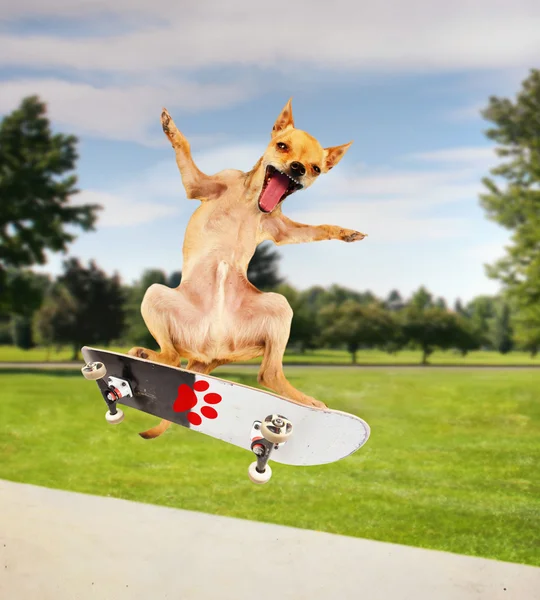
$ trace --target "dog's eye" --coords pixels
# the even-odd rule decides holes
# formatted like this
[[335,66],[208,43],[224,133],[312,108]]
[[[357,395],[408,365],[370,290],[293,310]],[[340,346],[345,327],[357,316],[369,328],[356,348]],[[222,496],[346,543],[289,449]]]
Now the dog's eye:
[[288,148],[286,144],[282,142],[279,142],[277,145],[277,147],[281,150],[287,150]]
[[321,170],[320,170],[319,166],[315,165],[313,165],[313,170],[318,174],[320,174]]

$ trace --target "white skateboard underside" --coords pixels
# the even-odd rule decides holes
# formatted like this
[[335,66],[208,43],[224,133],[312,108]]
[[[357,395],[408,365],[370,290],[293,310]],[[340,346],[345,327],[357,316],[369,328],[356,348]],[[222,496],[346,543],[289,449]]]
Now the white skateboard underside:
[[[194,375],[196,382],[207,382],[208,388],[203,391],[196,391],[197,385],[193,385],[198,402],[191,411],[200,417],[200,424],[190,424],[189,428],[249,450],[251,446],[250,432],[255,421],[262,421],[270,414],[281,414],[293,424],[293,433],[286,443],[273,451],[270,460],[279,463],[302,466],[326,464],[339,460],[355,452],[368,440],[370,433],[369,425],[359,417],[340,411],[328,409],[319,409],[298,404],[271,393],[208,375],[203,375],[167,366],[166,369],[173,369]],[[125,357],[132,361],[151,362],[146,360],[107,351],[94,349],[103,355],[108,354]],[[215,404],[216,396],[210,396],[211,404],[203,399],[209,394],[219,394],[221,400]],[[218,415],[208,419],[204,414],[214,415],[210,407]],[[159,403],[166,402],[166,398],[159,397]],[[122,377],[121,373],[111,373],[107,374]]]

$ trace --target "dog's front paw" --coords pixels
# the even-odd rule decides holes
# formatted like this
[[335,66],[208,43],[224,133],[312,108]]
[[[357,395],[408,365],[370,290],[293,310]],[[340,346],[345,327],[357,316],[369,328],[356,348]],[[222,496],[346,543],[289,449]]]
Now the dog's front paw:
[[162,108],[161,119],[162,128],[167,137],[175,149],[180,149],[186,152],[189,152],[189,143],[183,135],[178,129],[166,108]]
[[342,240],[348,243],[352,242],[359,241],[367,237],[367,234],[362,233],[354,230],[345,229],[341,231],[341,236],[340,236]]
[[168,137],[170,137],[174,134],[171,131],[170,125],[172,122],[173,128],[174,126],[174,122],[173,122],[171,117],[167,110],[168,109],[163,108],[161,115],[161,122],[163,130]]

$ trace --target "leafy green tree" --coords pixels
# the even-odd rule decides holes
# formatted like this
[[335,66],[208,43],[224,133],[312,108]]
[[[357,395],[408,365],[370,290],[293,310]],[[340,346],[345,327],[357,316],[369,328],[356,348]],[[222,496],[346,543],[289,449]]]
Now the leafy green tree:
[[46,113],[46,106],[36,95],[23,99],[19,107],[3,118],[0,126],[0,289],[6,285],[7,267],[23,267],[46,263],[45,251],[66,251],[68,244],[75,239],[74,229],[92,230],[96,219],[97,205],[75,205],[70,202],[72,196],[76,194],[76,175],[71,173],[75,168],[77,157],[76,146],[77,140],[73,135],[53,134]]
[[466,311],[470,318],[473,326],[480,336],[480,342],[483,347],[493,348],[492,335],[492,328],[496,313],[496,302],[494,298],[489,296],[478,296],[467,305]]
[[335,284],[334,284],[327,288],[321,298],[322,306],[334,304],[338,306],[348,301],[352,301],[361,304],[369,304],[376,301],[377,299],[374,294],[369,291],[361,292]]
[[1,288],[0,299],[0,312],[6,320],[10,322],[9,329],[11,333],[11,343],[23,349],[29,349],[35,346],[32,334],[32,317],[36,310],[40,307],[50,282],[49,276],[35,273],[28,269],[17,269],[10,267],[5,272],[5,286]]
[[481,348],[482,342],[482,335],[470,319],[463,315],[456,312],[454,315],[453,332],[449,345],[455,347],[464,357],[469,352]]
[[345,344],[352,358],[352,362],[356,363],[358,350],[363,347],[370,348],[383,348],[392,340],[396,332],[396,322],[392,313],[384,308],[378,303],[362,304],[353,300],[347,300],[341,304],[330,304],[321,309],[319,317],[321,325],[321,337],[324,342],[332,345]]
[[50,288],[40,309],[33,315],[33,330],[34,336],[38,343],[47,349],[47,360],[49,359],[50,349],[54,346],[59,347],[64,344],[71,343],[72,333],[77,326],[77,316],[79,309],[77,302],[66,287],[57,283]]
[[540,305],[525,307],[518,310],[514,317],[514,335],[516,343],[523,349],[529,352],[532,358],[536,356],[540,348]]
[[467,318],[471,317],[470,316],[467,310],[463,305],[460,299],[457,299],[454,305],[454,309],[455,313],[463,317]]
[[27,351],[35,346],[32,334],[32,330],[31,323],[25,318],[19,315],[15,315],[11,320],[12,340],[17,347]]
[[499,311],[496,317],[494,329],[494,338],[493,340],[495,349],[502,354],[506,354],[513,349],[513,332],[511,324],[510,306],[505,303]]
[[121,337],[124,327],[124,305],[125,301],[124,290],[117,275],[108,276],[91,260],[88,267],[82,266],[78,259],[71,258],[64,262],[64,271],[57,279],[57,283],[67,291],[71,300],[65,309],[71,320],[66,317],[62,322],[62,327],[58,327],[54,336],[55,342],[72,345],[73,350],[73,360],[78,358],[80,348],[84,345],[100,344],[107,345]]
[[433,297],[431,293],[422,285],[412,296],[409,301],[407,305],[413,309],[417,309],[421,311],[433,306],[434,304]]
[[142,274],[140,278],[130,287],[125,288],[126,303],[125,308],[127,325],[124,334],[125,342],[130,345],[140,345],[150,348],[157,349],[157,344],[145,324],[141,314],[141,304],[144,296],[148,288],[154,284],[168,285],[170,287],[178,287],[170,284],[175,282],[172,278],[176,276],[173,272],[168,278],[164,271],[157,269],[147,269]]
[[423,309],[413,304],[407,308],[404,317],[403,328],[405,339],[422,350],[422,364],[427,364],[428,357],[433,353],[436,348],[443,349],[448,349],[454,346],[456,339],[456,321],[453,315],[446,310],[436,306],[429,306]]
[[398,290],[392,290],[389,294],[387,298],[384,303],[387,309],[396,312],[402,310],[406,304]]
[[273,289],[285,281],[279,274],[279,270],[278,263],[280,259],[279,253],[273,249],[269,243],[265,242],[258,246],[248,266],[247,275],[249,281],[256,287],[261,290],[265,291]]
[[309,305],[305,294],[299,291],[287,284],[282,284],[276,288],[276,292],[281,294],[286,297],[293,311],[293,319],[291,325],[289,340],[289,346],[297,346],[303,354],[308,349],[316,348],[316,342],[319,333],[316,312],[313,307]]
[[448,310],[448,308],[447,303],[445,299],[441,297],[440,297],[435,300],[434,305],[435,306],[444,310]]
[[[511,244],[507,247],[505,256],[487,268],[487,275],[502,282],[506,298],[515,300],[521,308],[533,307],[540,302],[540,91],[540,70],[534,68],[522,83],[521,88],[514,99],[492,97],[482,114],[492,125],[486,132],[487,137],[497,143],[497,154],[504,161],[490,171],[491,176],[482,179],[487,191],[480,196],[480,202],[488,217],[512,233]],[[503,334],[506,340],[502,346],[507,347],[509,342]]]

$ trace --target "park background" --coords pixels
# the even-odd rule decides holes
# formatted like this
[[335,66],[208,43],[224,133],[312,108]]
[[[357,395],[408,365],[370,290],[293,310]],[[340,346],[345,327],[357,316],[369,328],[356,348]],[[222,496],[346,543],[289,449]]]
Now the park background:
[[[58,1],[47,6],[30,3],[10,6],[0,33],[0,325],[1,396],[0,478],[524,563],[539,565],[539,444],[540,252],[540,73],[538,69],[540,13],[535,2],[456,4],[407,2],[407,11],[339,2],[327,13],[308,3],[280,6],[264,16],[216,3],[187,11],[160,1],[168,16],[161,17],[155,4],[102,6]],[[160,132],[159,112],[165,105],[192,143],[196,161],[208,172],[230,167],[249,169],[265,148],[273,122],[291,95],[296,123],[329,146],[356,140],[339,167],[311,188],[288,199],[283,211],[301,222],[338,224],[369,233],[360,243],[322,242],[295,247],[259,246],[248,275],[258,288],[283,292],[295,312],[285,370],[294,386],[334,407],[360,415],[372,426],[372,438],[360,452],[337,464],[301,470],[276,464],[272,483],[258,489],[247,481],[245,453],[177,427],[151,444],[136,435],[156,420],[131,410],[120,428],[106,427],[101,399],[79,373],[81,345],[97,345],[125,351],[134,345],[154,346],[138,312],[143,293],[152,282],[176,287],[181,279],[181,245],[186,222],[197,203],[185,199],[172,152]],[[215,374],[257,387],[256,365],[229,365]],[[196,43],[201,36],[216,43]]]

